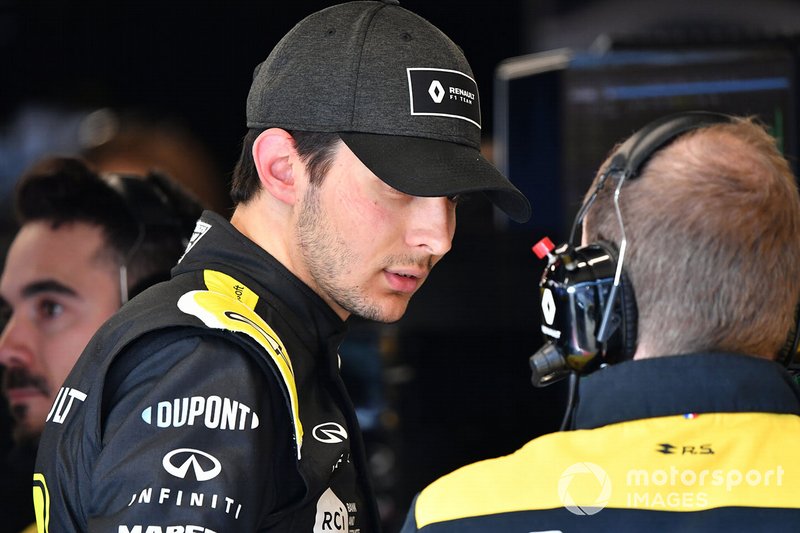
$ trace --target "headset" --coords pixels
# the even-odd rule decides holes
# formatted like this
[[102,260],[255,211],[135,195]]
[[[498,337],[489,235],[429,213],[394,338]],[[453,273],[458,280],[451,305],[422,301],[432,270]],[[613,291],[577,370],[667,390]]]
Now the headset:
[[180,201],[175,198],[166,177],[156,172],[150,172],[146,177],[117,173],[110,173],[99,175],[103,182],[122,200],[130,219],[135,226],[136,236],[134,241],[123,258],[119,268],[119,277],[120,299],[122,304],[155,282],[169,279],[169,271],[155,272],[141,280],[129,289],[127,268],[130,261],[140,250],[146,239],[151,239],[158,234],[176,234],[181,235],[184,248],[188,243],[188,239],[200,210],[199,206],[195,209],[196,213],[182,214],[176,203]]
[[[547,257],[548,263],[539,283],[542,311],[541,329],[546,343],[529,359],[533,384],[539,388],[570,376],[569,404],[562,429],[567,425],[574,399],[578,376],[587,374],[599,368],[632,358],[636,350],[637,326],[637,311],[634,290],[623,269],[627,243],[624,224],[619,206],[620,192],[624,183],[638,178],[644,165],[654,154],[684,133],[716,124],[732,123],[736,119],[728,114],[696,111],[669,115],[651,122],[635,133],[616,150],[601,173],[594,189],[581,206],[574,221],[568,242],[556,248],[548,238],[543,239],[532,248],[540,259]],[[597,242],[579,247],[575,242],[576,231],[600,191],[616,179],[613,199],[621,236],[619,246],[606,242]],[[783,365],[790,367],[798,348],[800,309],[799,305],[795,323],[778,358]]]

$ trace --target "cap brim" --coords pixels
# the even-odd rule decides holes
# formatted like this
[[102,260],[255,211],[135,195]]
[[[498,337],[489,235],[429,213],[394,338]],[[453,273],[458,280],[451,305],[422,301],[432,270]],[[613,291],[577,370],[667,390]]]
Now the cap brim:
[[483,157],[477,149],[465,145],[444,141],[414,137],[348,132],[341,132],[340,137],[361,162],[383,181],[399,191],[416,196],[433,197],[482,192],[500,209],[515,221],[522,223],[530,218],[531,208],[527,198],[493,165]]

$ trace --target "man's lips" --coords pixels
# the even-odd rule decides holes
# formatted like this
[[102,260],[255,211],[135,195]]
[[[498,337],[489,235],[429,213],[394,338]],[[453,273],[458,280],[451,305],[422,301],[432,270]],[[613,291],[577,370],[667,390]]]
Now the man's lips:
[[426,276],[426,272],[419,269],[386,269],[384,273],[389,284],[392,290],[403,293],[413,293],[422,283]]
[[43,377],[30,373],[27,368],[14,366],[6,368],[3,383],[3,391],[11,402],[16,398],[23,399],[35,396],[50,396],[50,391],[47,382]]
[[8,400],[9,404],[21,403],[33,398],[38,398],[47,397],[47,394],[38,388],[32,387],[18,387],[18,388],[5,389],[5,393]]

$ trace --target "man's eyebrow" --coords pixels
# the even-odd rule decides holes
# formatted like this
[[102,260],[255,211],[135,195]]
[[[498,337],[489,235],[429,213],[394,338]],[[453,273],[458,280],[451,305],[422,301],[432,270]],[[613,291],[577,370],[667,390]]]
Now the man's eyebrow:
[[28,298],[44,292],[50,292],[59,293],[71,296],[77,296],[77,292],[71,288],[55,280],[44,280],[42,281],[34,282],[29,284],[24,287],[21,293],[23,297]]

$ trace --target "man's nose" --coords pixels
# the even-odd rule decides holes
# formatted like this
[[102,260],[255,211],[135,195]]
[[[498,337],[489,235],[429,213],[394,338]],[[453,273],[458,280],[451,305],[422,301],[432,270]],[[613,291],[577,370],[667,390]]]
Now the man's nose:
[[420,198],[416,199],[414,212],[411,219],[407,239],[409,244],[414,247],[423,247],[431,255],[440,257],[446,254],[451,248],[456,225],[455,210],[455,204],[449,199],[445,197]]
[[18,366],[28,364],[31,357],[31,352],[30,343],[31,337],[30,332],[25,332],[25,326],[20,318],[12,315],[6,323],[0,335],[0,365],[7,366]]

